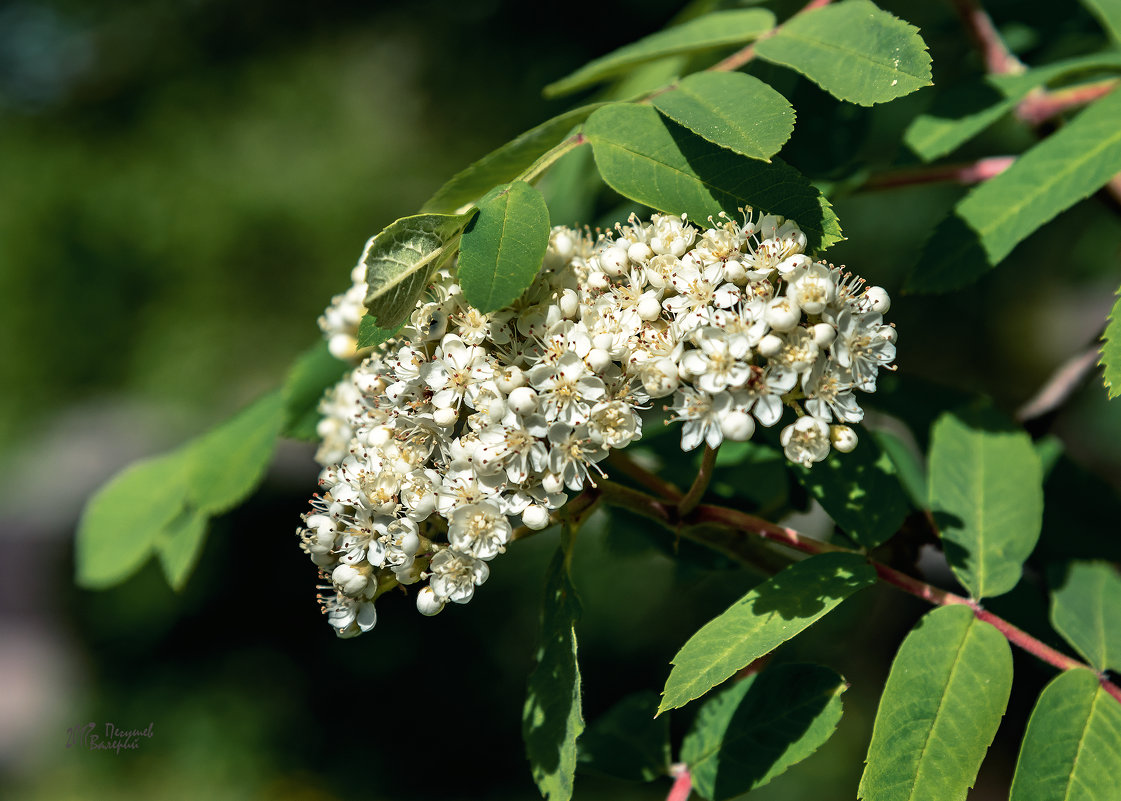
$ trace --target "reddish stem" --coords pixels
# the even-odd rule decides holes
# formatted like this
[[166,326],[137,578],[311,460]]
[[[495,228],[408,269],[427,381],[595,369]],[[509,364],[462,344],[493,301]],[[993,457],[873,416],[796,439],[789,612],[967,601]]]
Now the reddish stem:
[[998,156],[980,159],[976,162],[886,171],[872,176],[863,184],[863,189],[880,189],[939,182],[954,182],[964,185],[970,185],[990,179],[1006,170],[1015,160],[1015,156]]
[[[709,69],[711,71],[734,71],[751,61],[755,55],[755,43],[774,35],[782,27],[781,25],[761,36],[755,42],[732,54]],[[831,0],[812,0],[787,20],[792,19],[802,14],[828,5]]]
[[1067,110],[1086,105],[1110,93],[1120,83],[1116,77],[1104,80],[1057,90],[1029,94],[1017,105],[1016,112],[1017,117],[1032,126],[1036,126]]
[[675,765],[673,771],[675,780],[665,801],[685,801],[689,798],[692,787],[690,773],[685,765]]
[[989,16],[976,0],[952,0],[952,4],[971,38],[981,54],[988,72],[992,74],[1021,73],[1026,68],[1011,52],[1001,38]]
[[[794,530],[733,509],[712,505],[700,505],[686,517],[678,517],[676,509],[638,491],[603,482],[600,488],[606,501],[620,505],[658,521],[694,540],[741,559],[749,559],[739,541],[721,538],[717,533],[704,528],[688,528],[700,523],[715,523],[742,532],[754,533],[762,538],[811,555],[829,552],[857,552],[807,537]],[[997,628],[1007,640],[1061,670],[1084,668],[1095,672],[1104,690],[1121,702],[1121,690],[1102,673],[1054,649],[1005,620],[984,609],[976,602],[938,588],[875,560],[868,559],[880,580],[937,606],[966,605],[973,609],[977,618]]]

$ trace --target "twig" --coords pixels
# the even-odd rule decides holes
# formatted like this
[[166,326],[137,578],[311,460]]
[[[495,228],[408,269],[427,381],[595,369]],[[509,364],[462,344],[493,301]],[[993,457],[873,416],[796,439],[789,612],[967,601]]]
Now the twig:
[[712,448],[706,444],[700,468],[696,477],[688,492],[679,502],[677,510],[679,516],[683,518],[689,515],[697,506],[704,494],[711,480],[714,469],[716,456],[718,448]]
[[1015,156],[998,156],[979,159],[972,163],[944,165],[885,171],[871,176],[860,189],[866,190],[883,189],[922,184],[944,182],[954,182],[964,185],[970,185],[990,179],[1006,170],[1015,160]]
[[1025,66],[1011,52],[1001,38],[989,16],[976,0],[950,0],[971,38],[981,54],[988,72],[992,74],[1017,74],[1025,71]]
[[1098,354],[1097,346],[1093,346],[1064,362],[1049,378],[1040,390],[1016,411],[1015,418],[1021,423],[1041,417],[1059,407],[1078,387],[1097,364]]
[[1016,116],[1021,120],[1033,126],[1037,126],[1061,113],[1070,109],[1089,104],[1112,91],[1121,81],[1117,78],[1111,78],[1061,89],[1028,94],[1016,107]]
[[[781,25],[759,37],[756,41],[730,55],[710,68],[709,71],[734,71],[750,62],[755,56],[755,46],[757,42],[774,35],[781,29]],[[813,0],[788,19],[793,19],[801,14],[829,5],[830,0]]]
[[666,798],[666,801],[687,801],[691,792],[692,787],[690,774],[687,767],[684,763],[678,763],[671,767],[671,774],[675,779],[670,791]]
[[[602,481],[600,489],[606,502],[620,505],[658,521],[685,537],[743,561],[750,561],[742,540],[736,537],[736,532],[747,532],[810,555],[831,552],[858,552],[807,537],[794,530],[730,508],[712,505],[699,505],[685,518],[677,516],[677,509],[635,490]],[[938,606],[968,605],[979,619],[994,626],[1012,643],[1058,669],[1085,668],[1095,673],[1105,691],[1121,702],[1121,689],[1101,672],[1054,649],[1005,620],[982,608],[977,602],[938,588],[875,560],[867,559],[881,581]],[[717,528],[695,525],[714,522],[731,530],[725,535]]]
[[678,501],[685,495],[677,486],[663,479],[642,467],[621,450],[615,449],[608,454],[607,462],[621,473],[639,484],[651,490],[668,501]]

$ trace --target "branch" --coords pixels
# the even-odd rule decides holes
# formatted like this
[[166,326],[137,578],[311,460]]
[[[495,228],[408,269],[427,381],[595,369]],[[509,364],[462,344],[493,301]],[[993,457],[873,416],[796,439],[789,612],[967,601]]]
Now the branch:
[[[737,510],[715,505],[699,505],[687,517],[678,516],[676,507],[668,507],[658,500],[635,490],[601,481],[600,489],[606,502],[622,506],[662,523],[682,536],[726,554],[741,561],[749,561],[745,541],[736,534],[746,532],[810,555],[831,552],[847,552],[865,556],[856,551],[804,536],[794,530]],[[1084,668],[1095,672],[1104,690],[1121,702],[1121,689],[1106,678],[1105,674],[1054,649],[1005,620],[982,608],[977,602],[938,588],[875,560],[867,559],[881,581],[938,606],[965,605],[972,609],[977,618],[994,626],[1010,642],[1060,670]],[[696,525],[716,523],[729,531]]]
[[965,27],[968,34],[981,54],[987,71],[992,74],[1017,74],[1025,71],[1025,66],[1011,52],[1001,38],[988,14],[976,0],[950,0]]
[[691,792],[691,776],[685,763],[679,763],[671,766],[671,774],[675,779],[670,791],[666,798],[666,801],[687,801]]
[[[754,42],[727,57],[715,65],[709,68],[709,71],[734,71],[745,65],[755,57],[755,46],[756,42],[774,35],[781,29],[782,24],[761,36]],[[786,22],[806,12],[828,5],[831,0],[811,0],[807,5],[790,17]]]
[[1015,418],[1021,423],[1041,417],[1061,406],[1078,387],[1097,364],[1099,348],[1095,345],[1078,354],[1065,362],[1052,374],[1042,388],[1016,411]]
[[1015,156],[998,156],[979,159],[970,163],[943,165],[884,171],[871,176],[862,186],[862,190],[882,189],[941,182],[954,182],[964,185],[972,185],[992,178],[1006,170],[1015,160]]
[[657,495],[669,501],[678,501],[685,495],[677,486],[663,479],[642,467],[621,450],[613,449],[607,457],[607,462],[614,468],[632,480],[652,491]]
[[1111,78],[1067,88],[1028,94],[1016,107],[1016,116],[1021,120],[1033,126],[1037,126],[1059,114],[1070,109],[1089,104],[1112,91],[1121,81],[1117,78]]
[[711,480],[714,469],[716,456],[718,448],[712,448],[706,444],[702,459],[702,463],[696,477],[687,494],[679,502],[677,512],[680,517],[685,517],[693,511],[703,496]]

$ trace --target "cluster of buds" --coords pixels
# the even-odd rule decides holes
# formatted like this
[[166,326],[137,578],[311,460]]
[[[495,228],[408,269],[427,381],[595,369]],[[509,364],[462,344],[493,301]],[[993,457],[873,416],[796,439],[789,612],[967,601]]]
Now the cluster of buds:
[[[321,402],[321,487],[299,537],[324,578],[322,604],[338,634],[350,637],[375,625],[374,599],[392,587],[427,582],[415,595],[419,612],[432,616],[451,603],[466,603],[489,575],[489,562],[504,551],[517,527],[543,529],[572,493],[593,484],[610,449],[624,447],[642,436],[642,411],[664,398],[682,427],[682,450],[750,439],[757,424],[773,427],[790,405],[799,415],[779,435],[788,459],[807,465],[857,444],[850,424],[864,416],[853,391],[874,392],[877,372],[895,358],[895,330],[881,321],[889,302],[885,291],[804,254],[807,239],[794,222],[747,213],[742,222],[723,217],[702,231],[682,217],[655,215],[598,235],[563,227],[554,228],[543,266],[526,292],[509,308],[483,315],[467,303],[451,269],[441,270],[398,337],[372,351]],[[360,267],[354,272],[355,288],[337,297],[319,322],[336,356],[351,355],[365,285]]]

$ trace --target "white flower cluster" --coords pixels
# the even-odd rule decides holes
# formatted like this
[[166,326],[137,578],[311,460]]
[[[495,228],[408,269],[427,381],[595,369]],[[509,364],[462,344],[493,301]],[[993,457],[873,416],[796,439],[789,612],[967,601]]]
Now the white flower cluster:
[[[881,322],[889,302],[886,292],[803,254],[807,239],[793,222],[747,214],[743,223],[724,218],[703,232],[679,217],[657,215],[597,236],[563,227],[554,228],[542,268],[528,290],[509,308],[485,315],[468,306],[451,270],[441,270],[398,337],[379,347],[323,398],[320,494],[300,531],[302,545],[328,582],[320,599],[339,635],[352,636],[375,625],[374,599],[391,587],[429,581],[415,596],[421,614],[437,614],[447,602],[466,603],[489,575],[489,562],[509,544],[515,524],[541,530],[571,492],[592,484],[609,449],[624,447],[641,436],[641,411],[655,398],[672,398],[673,420],[683,421],[682,449],[751,438],[757,422],[772,427],[789,404],[800,414],[779,436],[789,459],[807,465],[856,446],[856,435],[846,424],[863,418],[853,390],[874,391],[878,369],[894,360],[895,329]],[[364,285],[357,269],[354,288],[334,300],[320,323],[337,355],[353,353]]]

